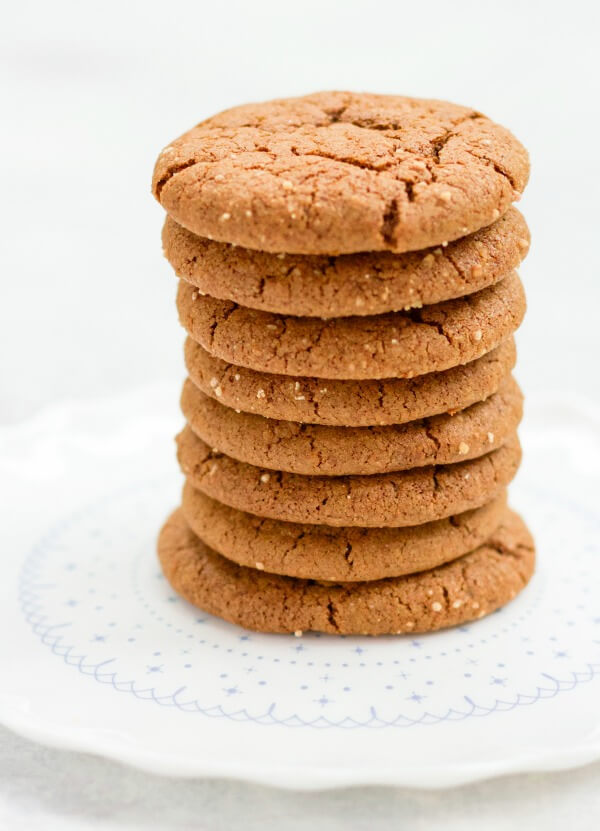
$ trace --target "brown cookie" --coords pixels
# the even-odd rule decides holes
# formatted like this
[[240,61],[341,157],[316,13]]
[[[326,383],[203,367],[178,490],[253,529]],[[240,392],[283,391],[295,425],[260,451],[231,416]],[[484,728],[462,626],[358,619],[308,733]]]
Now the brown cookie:
[[522,393],[513,378],[509,376],[497,392],[487,399],[453,415],[444,414],[401,425],[361,427],[331,427],[270,419],[247,413],[239,413],[206,396],[188,378],[184,385],[181,398],[182,411],[190,427],[209,446],[236,459],[259,467],[310,475],[349,475],[382,473],[436,464],[445,464],[475,458],[501,446],[515,431],[522,417]]
[[262,518],[231,508],[211,499],[186,482],[183,493],[182,511],[189,526],[211,549],[241,565],[293,577],[337,582],[374,580],[427,570],[457,558],[481,545],[499,526],[506,509],[506,493],[480,508],[433,522],[407,528],[370,528],[350,527],[332,528],[327,526],[290,523]]
[[529,167],[527,152],[509,131],[475,111],[446,102],[346,92],[325,92],[294,99],[283,99],[233,108],[205,120],[163,149],[154,169],[153,193],[167,211],[180,224],[198,235],[263,251],[330,254],[388,250],[398,252],[420,249],[462,237],[494,222],[517,199],[528,181]]
[[422,524],[479,507],[495,498],[514,477],[520,463],[521,451],[516,435],[500,448],[476,459],[448,465],[423,467],[407,471],[364,476],[310,476],[266,470],[233,459],[210,448],[187,426],[177,437],[178,457],[182,470],[192,485],[211,497],[231,507],[264,517],[292,522],[338,526],[397,527]]
[[199,294],[198,290],[184,281],[180,281],[177,303],[181,323],[191,336],[213,355],[224,360],[263,372],[324,378],[353,379],[404,378],[443,370],[474,360],[497,346],[518,328],[525,312],[525,300],[522,283],[514,272],[498,283],[475,294],[410,311],[363,317],[338,318],[325,321],[315,318],[289,317],[255,310]]
[[345,316],[378,314],[420,307],[473,293],[497,282],[519,265],[529,247],[529,231],[521,214],[512,207],[507,213],[487,228],[442,247],[398,255],[387,252],[358,254],[335,257],[291,255],[275,255],[209,240],[191,233],[167,216],[162,235],[164,252],[176,274],[210,296],[231,301],[250,308],[290,315],[328,318]]
[[204,348],[188,337],[185,344],[185,362],[191,378],[202,391],[225,405],[242,412],[252,412],[269,418],[335,426],[361,426],[399,424],[442,413],[460,410],[486,398],[495,392],[514,366],[516,358],[514,339],[510,338],[475,361],[440,372],[418,376],[413,379],[398,379],[347,381],[331,379],[324,384],[320,379],[262,373],[228,363],[210,355]]
[[313,630],[337,634],[398,634],[431,631],[480,618],[507,603],[527,584],[534,570],[535,552],[533,540],[521,517],[508,510],[502,523],[485,544],[454,561],[428,571],[370,582],[329,584],[272,574],[238,565],[211,550],[189,528],[181,511],[176,511],[166,522],[159,537],[158,554],[164,574],[174,589],[192,604],[233,623],[262,632],[297,633]]

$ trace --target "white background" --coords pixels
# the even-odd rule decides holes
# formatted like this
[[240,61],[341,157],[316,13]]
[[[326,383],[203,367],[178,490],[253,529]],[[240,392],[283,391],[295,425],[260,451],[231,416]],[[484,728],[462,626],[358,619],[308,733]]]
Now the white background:
[[[363,90],[445,98],[476,108],[510,127],[531,151],[533,176],[520,206],[530,223],[534,246],[522,270],[529,301],[529,313],[519,335],[519,378],[527,393],[550,388],[600,401],[599,358],[600,248],[598,241],[600,170],[598,10],[593,2],[441,2],[328,0],[229,2],[55,2],[4,4],[0,28],[2,172],[0,211],[0,424],[25,418],[57,400],[108,395],[156,380],[182,376],[181,338],[174,309],[174,281],[160,251],[161,210],[148,191],[153,164],[160,147],[203,117],[237,103],[330,88]],[[577,829],[598,827],[600,766],[573,773],[499,781],[444,794],[363,790],[338,795],[294,796],[243,785],[161,782],[104,762],[41,750],[0,730],[0,828],[167,828],[283,828],[489,828],[519,827],[531,822],[552,830],[577,816]]]

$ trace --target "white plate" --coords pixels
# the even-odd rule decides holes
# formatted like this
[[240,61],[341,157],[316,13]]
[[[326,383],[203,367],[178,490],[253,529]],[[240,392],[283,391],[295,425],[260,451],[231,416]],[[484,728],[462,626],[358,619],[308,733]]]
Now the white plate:
[[156,567],[155,540],[160,523],[177,501],[180,482],[173,459],[172,435],[179,423],[173,387],[155,387],[117,400],[55,409],[24,425],[0,430],[0,452],[5,508],[4,576],[0,590],[1,667],[0,719],[18,732],[53,745],[98,753],[154,772],[183,776],[226,776],[295,788],[321,788],[363,783],[442,787],[509,772],[566,768],[600,757],[600,708],[598,702],[600,663],[600,521],[596,510],[600,465],[600,429],[597,414],[581,405],[565,407],[550,398],[531,403],[523,435],[527,458],[512,492],[512,503],[526,516],[539,544],[539,566],[530,586],[510,606],[474,624],[427,636],[378,638],[265,636],[244,631],[192,608],[174,595]]

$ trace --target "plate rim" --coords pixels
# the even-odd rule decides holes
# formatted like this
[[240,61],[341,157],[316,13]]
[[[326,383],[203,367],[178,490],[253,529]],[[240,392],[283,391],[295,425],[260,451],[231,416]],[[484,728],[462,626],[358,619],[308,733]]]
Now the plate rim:
[[332,766],[292,765],[279,761],[275,764],[255,763],[251,766],[231,760],[217,763],[202,759],[186,760],[185,766],[172,754],[156,751],[151,753],[146,749],[139,752],[109,734],[108,742],[99,732],[94,738],[87,741],[73,728],[43,726],[35,719],[20,718],[14,710],[6,707],[0,694],[0,721],[16,734],[59,751],[83,753],[105,759],[158,776],[189,779],[227,779],[293,791],[320,791],[363,786],[405,787],[428,791],[451,788],[504,776],[575,769],[592,763],[600,757],[600,735],[591,743],[583,742],[553,754],[543,751],[521,753],[520,758],[500,756],[487,762],[466,763],[452,766],[427,766],[427,777],[422,777],[423,767],[403,766],[355,767],[351,770],[336,771]]

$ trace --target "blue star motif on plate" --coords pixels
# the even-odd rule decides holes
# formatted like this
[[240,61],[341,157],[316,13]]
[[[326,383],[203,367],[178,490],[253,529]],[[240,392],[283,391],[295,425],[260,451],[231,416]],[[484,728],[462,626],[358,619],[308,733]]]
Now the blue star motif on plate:
[[507,680],[508,679],[499,677],[493,676],[491,677],[490,684],[492,685],[505,686],[507,681]]
[[413,693],[409,696],[408,696],[406,700],[411,700],[417,702],[415,703],[419,703],[427,697],[423,695],[421,695],[413,691]]
[[319,703],[322,707],[328,704],[328,703],[332,703],[330,699],[329,699],[324,695],[322,695],[319,699],[315,699],[314,701],[315,703]]
[[227,696],[230,696],[235,694],[239,694],[242,692],[236,687],[238,686],[233,686],[235,687],[223,688],[223,690]]
[[162,673],[162,665],[147,665],[147,674],[154,673]]
[[105,635],[101,635],[95,634],[91,640],[94,642],[103,642],[107,639]]

